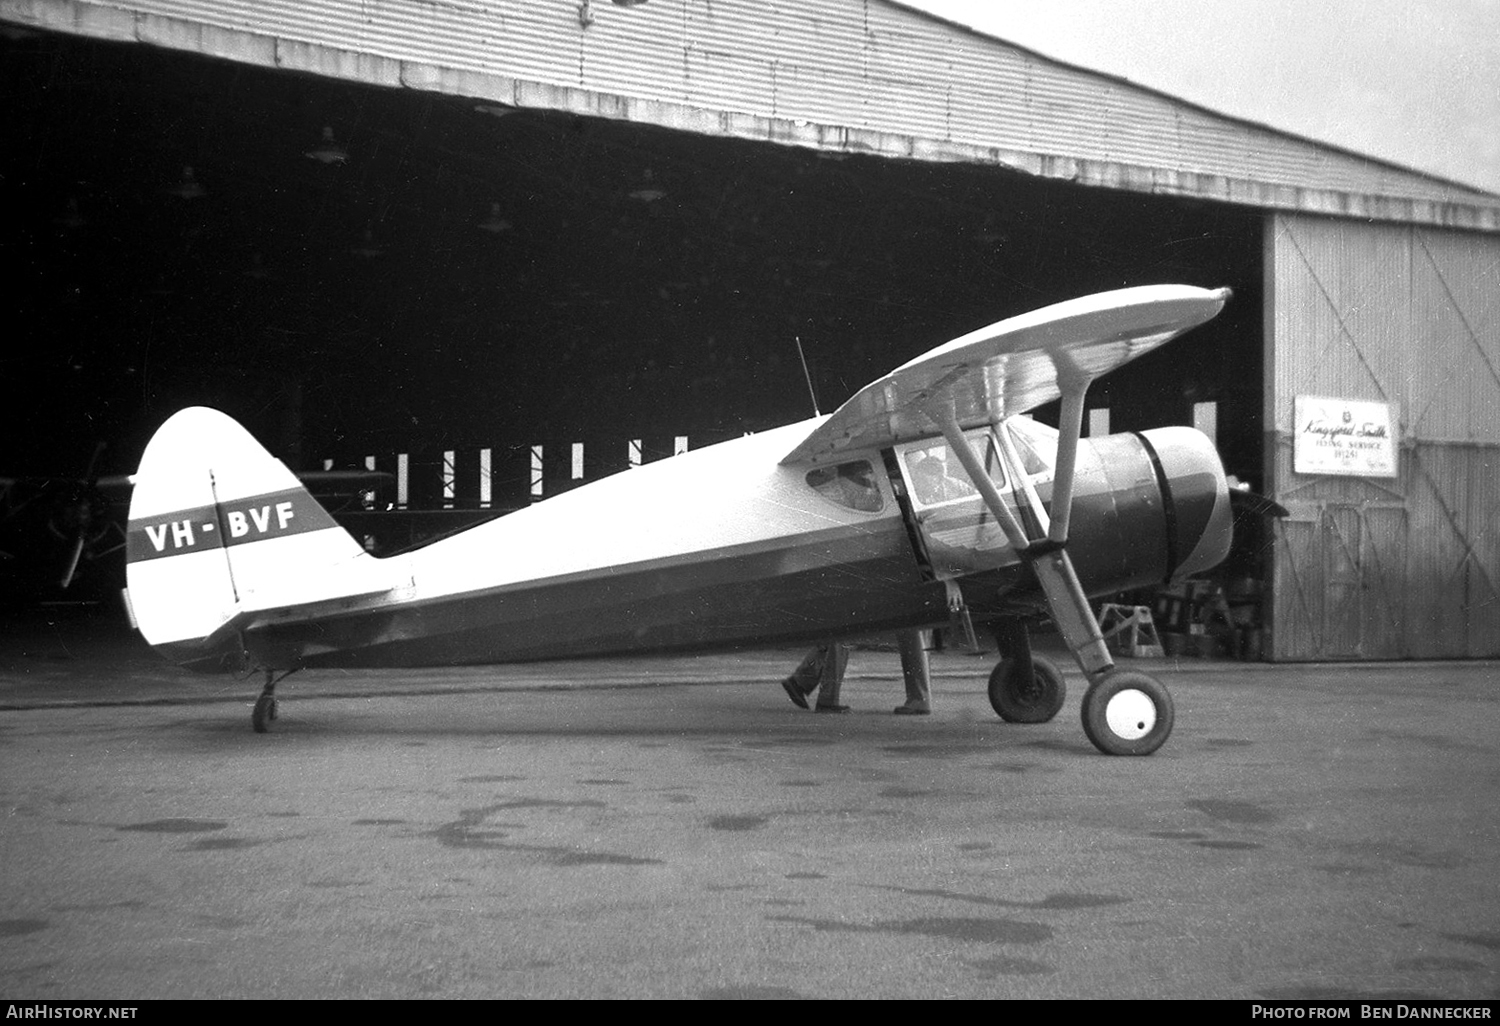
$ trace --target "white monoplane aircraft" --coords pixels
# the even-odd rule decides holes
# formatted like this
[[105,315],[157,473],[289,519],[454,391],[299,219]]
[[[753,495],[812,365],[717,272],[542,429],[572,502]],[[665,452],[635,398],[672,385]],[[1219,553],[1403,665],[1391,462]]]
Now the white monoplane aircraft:
[[[1089,296],[1002,321],[939,346],[862,389],[832,415],[697,450],[608,477],[406,553],[377,559],[336,523],[286,468],[228,416],[202,407],[182,410],[163,423],[145,450],[134,485],[127,535],[128,600],[139,632],[173,661],[198,668],[264,669],[265,684],[251,721],[261,731],[276,714],[276,676],[303,667],[472,664],[660,650],[702,650],[917,630],[960,619],[994,628],[1005,656],[990,677],[990,701],[1007,721],[1049,720],[1064,702],[1061,674],[1030,652],[1023,619],[1049,613],[1089,683],[1081,708],[1086,734],[1105,753],[1148,754],[1171,733],[1173,704],[1161,684],[1142,672],[1116,670],[1086,597],[1157,584],[1209,569],[1227,555],[1232,523],[1225,473],[1211,440],[1186,426],[1081,439],[1085,392],[1092,381],[1218,314],[1230,291],[1160,284]],[[1060,397],[1059,431],[1020,415]]]

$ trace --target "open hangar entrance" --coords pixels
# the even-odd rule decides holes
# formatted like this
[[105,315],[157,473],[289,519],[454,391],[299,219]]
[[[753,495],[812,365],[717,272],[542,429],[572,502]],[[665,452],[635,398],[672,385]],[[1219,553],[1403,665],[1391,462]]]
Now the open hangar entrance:
[[[108,441],[106,470],[128,472],[153,427],[183,405],[213,405],[240,419],[296,468],[357,467],[409,454],[411,509],[479,506],[479,453],[489,448],[492,506],[530,502],[532,446],[546,453],[544,495],[573,482],[572,445],[583,445],[585,479],[626,467],[631,439],[645,439],[647,460],[685,436],[694,446],[808,417],[813,409],[798,342],[824,413],[861,386],[925,350],[984,324],[1070,297],[1132,285],[1171,282],[1233,287],[1237,298],[1216,322],[1094,386],[1090,407],[1108,410],[1112,431],[1191,422],[1194,403],[1218,402],[1218,432],[1230,472],[1253,481],[1260,468],[1261,217],[1215,204],[1085,188],[990,167],[838,155],[267,70],[161,50],[38,33],[4,43],[7,139],[3,187],[24,257],[14,300],[26,386],[4,412],[20,470],[55,474],[86,465],[97,442]],[[457,463],[452,496],[440,487],[444,459]]]

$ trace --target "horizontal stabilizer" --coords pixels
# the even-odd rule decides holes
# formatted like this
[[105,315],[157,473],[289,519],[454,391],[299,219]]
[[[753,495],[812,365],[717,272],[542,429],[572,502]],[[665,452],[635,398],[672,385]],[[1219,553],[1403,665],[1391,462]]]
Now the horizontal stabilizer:
[[936,408],[951,409],[960,427],[968,429],[1031,410],[1058,398],[1069,382],[1088,383],[1217,315],[1231,295],[1228,289],[1209,290],[1185,285],[1157,285],[1118,290],[1075,299],[992,324],[933,349],[862,389],[815,429],[782,462],[825,461],[848,449],[879,448],[940,433],[940,425],[930,412]]

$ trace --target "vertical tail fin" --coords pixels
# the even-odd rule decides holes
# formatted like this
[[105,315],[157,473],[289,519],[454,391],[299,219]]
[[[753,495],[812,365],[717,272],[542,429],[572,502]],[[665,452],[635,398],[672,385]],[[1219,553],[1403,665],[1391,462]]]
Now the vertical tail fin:
[[136,625],[146,640],[176,662],[213,669],[240,651],[236,623],[246,614],[384,590],[376,560],[333,520],[286,466],[266,452],[241,425],[218,411],[195,406],[178,412],[161,426],[146,447],[135,481],[127,533],[128,599]]

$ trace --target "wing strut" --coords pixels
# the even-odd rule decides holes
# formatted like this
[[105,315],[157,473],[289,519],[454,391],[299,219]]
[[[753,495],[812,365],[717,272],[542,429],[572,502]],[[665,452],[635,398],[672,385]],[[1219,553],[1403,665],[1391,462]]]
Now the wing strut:
[[[1019,520],[1004,502],[979,457],[969,445],[950,405],[945,405],[940,409],[932,411],[950,448],[958,458],[965,472],[998,522],[1008,541],[1017,552],[1024,554],[1032,544]],[[1012,471],[1006,459],[1008,475]]]
[[1059,442],[1052,503],[1052,517],[1048,535],[1048,540],[1059,547],[1067,543],[1075,476],[1077,451],[1081,434],[1085,395],[1092,379],[1075,369],[1059,367],[1059,384],[1062,388],[1059,423]]
[[[1085,676],[1092,682],[1115,668],[1097,621],[1066,550],[1066,540],[1083,405],[1088,379],[1077,375],[1082,384],[1064,391],[1058,461],[1053,494],[1051,521],[1045,539],[1029,539],[1023,526],[1004,502],[980,460],[967,441],[950,404],[928,409],[942,429],[945,440],[1014,548],[1037,575],[1054,621]],[[1000,456],[1013,480],[1024,481],[1025,474],[1008,446],[1000,446]]]

